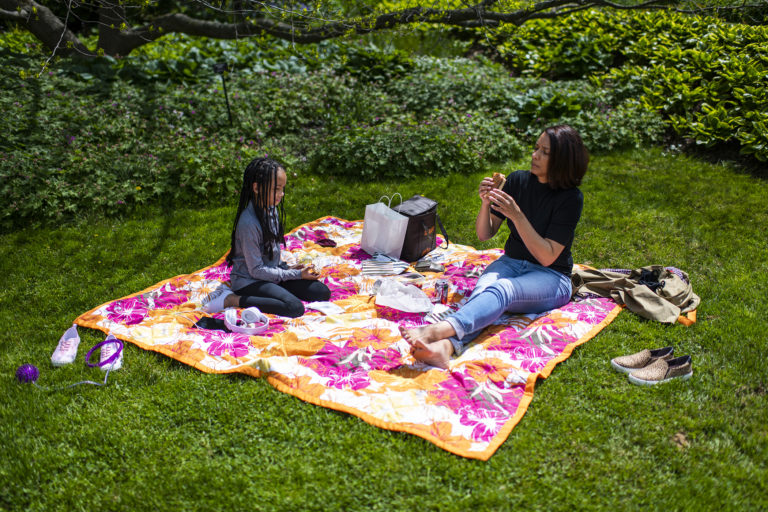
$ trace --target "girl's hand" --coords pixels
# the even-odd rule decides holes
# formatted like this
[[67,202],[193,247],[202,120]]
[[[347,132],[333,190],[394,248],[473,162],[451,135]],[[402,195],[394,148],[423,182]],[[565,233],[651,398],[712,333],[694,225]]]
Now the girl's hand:
[[317,273],[312,266],[308,266],[301,269],[301,279],[306,280],[316,280],[321,276]]
[[497,189],[493,189],[487,193],[487,197],[494,207],[494,209],[514,222],[518,217],[523,215],[523,214],[516,202],[509,194]]
[[491,201],[489,195],[490,191],[494,189],[493,184],[493,179],[490,177],[485,177],[481,182],[478,190],[478,194],[481,200],[486,207]]

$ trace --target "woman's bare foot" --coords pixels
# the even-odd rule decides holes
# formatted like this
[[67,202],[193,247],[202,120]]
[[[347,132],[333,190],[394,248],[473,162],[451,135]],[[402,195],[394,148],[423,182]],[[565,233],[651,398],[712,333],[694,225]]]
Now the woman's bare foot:
[[448,338],[455,335],[456,333],[452,325],[448,322],[444,320],[437,323],[425,325],[410,329],[406,329],[400,328],[401,334],[412,346],[415,341],[420,341],[424,344],[428,344],[439,340]]
[[408,329],[400,328],[401,335],[411,345],[414,358],[425,363],[448,370],[450,358],[454,351],[453,346],[447,338],[456,334],[450,323],[444,321],[434,324]]
[[412,353],[415,359],[433,366],[448,370],[450,358],[454,351],[453,346],[449,339],[442,339],[426,345],[418,341],[411,345],[413,349]]

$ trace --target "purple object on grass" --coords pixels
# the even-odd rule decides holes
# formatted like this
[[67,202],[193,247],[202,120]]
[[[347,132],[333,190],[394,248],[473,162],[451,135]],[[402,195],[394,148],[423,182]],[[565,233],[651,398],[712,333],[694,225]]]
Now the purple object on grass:
[[[93,346],[87,353],[85,358],[86,364],[90,367],[101,367],[112,363],[118,359],[123,349],[123,342],[110,334],[105,340]],[[118,348],[113,355],[105,360],[98,363],[90,363],[90,357],[95,350],[109,343],[117,343]]]
[[29,364],[24,364],[17,369],[16,373],[16,377],[20,382],[25,383],[35,383],[39,376],[39,371],[37,367],[33,365]]

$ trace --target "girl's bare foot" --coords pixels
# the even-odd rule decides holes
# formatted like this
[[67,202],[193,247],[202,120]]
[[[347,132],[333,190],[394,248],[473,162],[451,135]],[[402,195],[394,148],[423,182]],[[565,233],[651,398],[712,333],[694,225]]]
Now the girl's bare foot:
[[240,296],[236,295],[237,294],[232,293],[225,298],[224,303],[224,308],[238,308],[239,304]]

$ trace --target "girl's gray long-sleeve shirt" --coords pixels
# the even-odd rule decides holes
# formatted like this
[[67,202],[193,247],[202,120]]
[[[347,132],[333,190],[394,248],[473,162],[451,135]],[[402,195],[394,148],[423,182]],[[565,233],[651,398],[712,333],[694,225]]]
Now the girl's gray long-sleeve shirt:
[[[235,248],[232,260],[233,264],[230,277],[232,290],[236,291],[257,281],[266,281],[277,283],[283,281],[301,279],[301,270],[295,269],[280,268],[280,246],[275,242],[272,258],[267,258],[265,252],[263,230],[254,212],[252,203],[249,203],[245,210],[241,214],[235,231]],[[270,222],[278,223],[276,208],[270,208]]]

